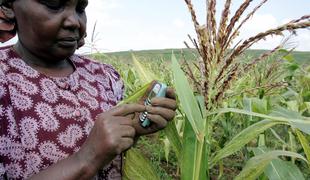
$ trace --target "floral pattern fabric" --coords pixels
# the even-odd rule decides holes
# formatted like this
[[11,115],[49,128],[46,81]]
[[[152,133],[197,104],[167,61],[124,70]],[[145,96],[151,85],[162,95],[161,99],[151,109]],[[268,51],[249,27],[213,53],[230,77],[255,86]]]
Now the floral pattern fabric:
[[[14,50],[12,46],[0,48],[0,179],[24,179],[40,171],[78,151],[90,132],[94,124],[94,120],[97,115],[109,109],[117,104],[122,98],[124,87],[119,75],[111,66],[99,63],[78,55],[74,55],[69,58],[75,67],[75,71],[67,77],[49,77],[35,70],[26,64],[18,55]],[[95,179],[121,179],[121,157],[118,157],[99,172]]]

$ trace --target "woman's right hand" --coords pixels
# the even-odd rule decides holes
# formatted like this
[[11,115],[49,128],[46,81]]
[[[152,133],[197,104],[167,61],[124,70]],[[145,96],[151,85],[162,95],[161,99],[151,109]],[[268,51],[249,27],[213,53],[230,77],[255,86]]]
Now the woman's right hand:
[[135,136],[135,129],[133,126],[133,121],[131,118],[135,112],[141,112],[145,111],[145,106],[138,104],[126,104],[114,107],[110,110],[98,115],[96,118],[95,123],[87,139],[83,145],[78,153],[80,158],[83,162],[88,164],[92,171],[96,171],[106,165],[115,158],[115,156],[130,148],[133,145]]

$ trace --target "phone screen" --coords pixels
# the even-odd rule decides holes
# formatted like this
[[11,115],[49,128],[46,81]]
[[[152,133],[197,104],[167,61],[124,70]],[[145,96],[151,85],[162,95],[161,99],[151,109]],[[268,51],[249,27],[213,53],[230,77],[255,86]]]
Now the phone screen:
[[159,92],[161,88],[161,85],[157,83],[158,84],[155,84],[153,88],[152,89],[152,90],[149,95],[148,98],[151,99],[154,97],[156,97]]

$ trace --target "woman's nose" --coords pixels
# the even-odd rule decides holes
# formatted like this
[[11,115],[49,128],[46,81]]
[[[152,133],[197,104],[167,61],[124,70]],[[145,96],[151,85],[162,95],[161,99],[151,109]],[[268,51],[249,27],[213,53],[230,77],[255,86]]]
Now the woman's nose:
[[67,14],[66,12],[65,14],[64,27],[73,30],[71,29],[75,30],[73,29],[79,29],[80,27],[80,18],[78,14],[75,9],[73,10],[68,10]]

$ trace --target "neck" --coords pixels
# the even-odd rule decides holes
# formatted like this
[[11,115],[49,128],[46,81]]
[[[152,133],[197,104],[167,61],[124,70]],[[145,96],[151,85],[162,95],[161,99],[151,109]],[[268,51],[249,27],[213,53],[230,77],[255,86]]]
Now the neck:
[[45,58],[46,57],[40,57],[36,55],[30,51],[19,41],[14,45],[14,48],[16,51],[20,56],[28,65],[33,66],[44,68],[49,68],[53,69],[66,68],[69,64],[67,59],[61,59],[61,60]]
[[27,64],[38,71],[46,75],[53,76],[66,76],[70,74],[74,71],[74,67],[68,59],[60,59],[62,60],[53,59],[42,57],[40,57],[29,51],[20,41],[14,45],[14,49],[25,62]]

